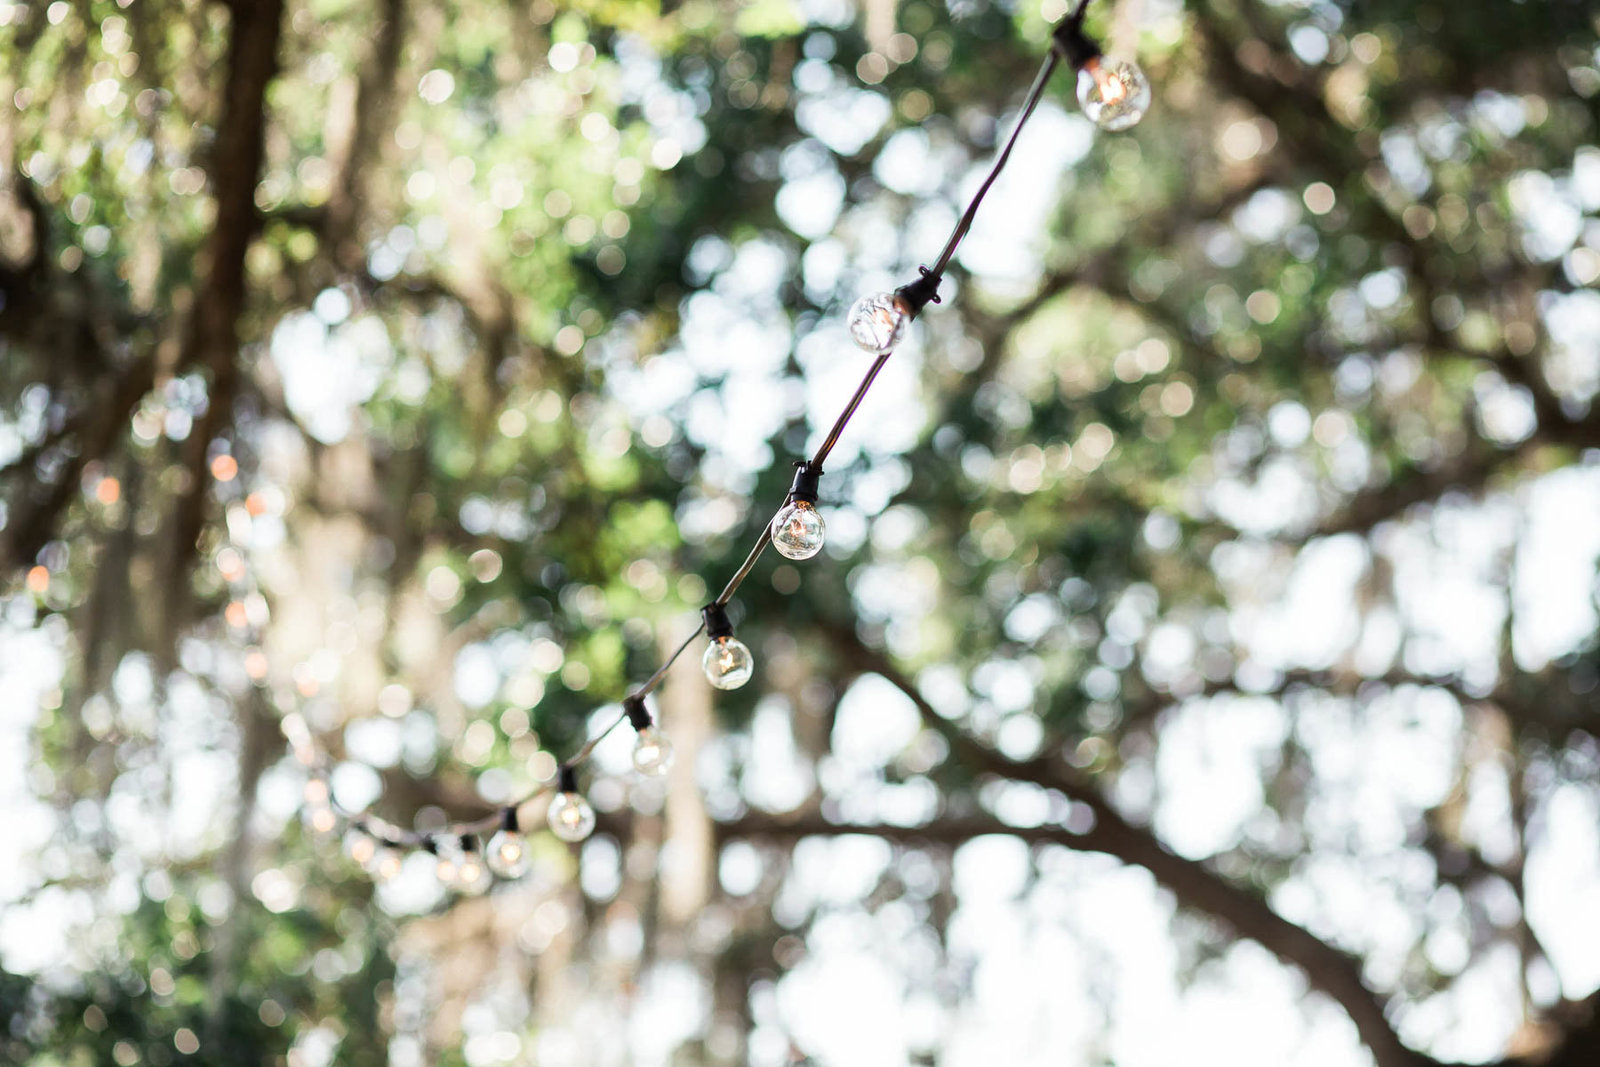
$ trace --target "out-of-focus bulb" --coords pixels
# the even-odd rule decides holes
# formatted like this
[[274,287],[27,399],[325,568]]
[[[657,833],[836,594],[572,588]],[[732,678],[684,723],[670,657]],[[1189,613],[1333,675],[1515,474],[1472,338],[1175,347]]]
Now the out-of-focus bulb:
[[346,835],[345,848],[346,853],[353,862],[364,868],[368,866],[376,856],[378,851],[376,842],[365,832],[358,830],[352,830]]
[[337,817],[330,805],[323,804],[308,806],[305,810],[304,819],[307,826],[315,835],[324,836],[331,834],[336,830],[338,823]]
[[403,865],[403,860],[400,852],[392,848],[384,848],[378,852],[371,865],[370,870],[375,880],[379,882],[388,882],[399,874]]
[[893,351],[903,338],[910,319],[906,305],[896,293],[886,292],[862,298],[855,303],[848,316],[848,327],[852,337],[859,346],[871,353],[881,356]]
[[1085,115],[1103,129],[1114,132],[1130,128],[1144,116],[1151,104],[1151,90],[1148,80],[1138,65],[1128,60],[1102,56],[1093,56],[1083,64],[1078,73],[1077,96]]
[[451,886],[457,880],[459,873],[459,864],[453,850],[449,851],[442,848],[436,852],[435,873],[440,883],[446,886]]
[[499,877],[512,880],[521,878],[528,871],[529,859],[525,839],[518,831],[501,829],[490,838],[485,856],[489,868]]
[[771,537],[775,548],[783,556],[796,561],[808,559],[816,555],[823,547],[825,536],[825,522],[813,503],[805,500],[794,500],[785,505],[774,518],[771,525]]
[[648,726],[638,730],[632,758],[635,769],[644,776],[657,777],[665,774],[671,766],[674,753],[670,740],[655,726]]
[[477,838],[463,839],[463,851],[458,861],[457,870],[453,887],[463,894],[476,895],[483,893],[491,885],[492,877],[483,857],[477,850]]
[[744,685],[753,675],[753,657],[748,647],[734,637],[724,636],[712,640],[707,646],[702,663],[707,678],[714,687],[724,690],[736,689]]
[[593,832],[596,822],[594,810],[582,796],[575,792],[563,791],[552,800],[548,810],[547,819],[552,832],[559,838],[569,842],[578,842],[584,840]]

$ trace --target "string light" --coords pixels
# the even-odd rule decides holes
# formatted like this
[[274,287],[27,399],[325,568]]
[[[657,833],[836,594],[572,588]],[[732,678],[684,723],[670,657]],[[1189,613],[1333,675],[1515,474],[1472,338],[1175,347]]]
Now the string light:
[[636,739],[632,754],[633,765],[640,774],[649,777],[659,777],[666,774],[672,763],[674,752],[670,740],[655,726],[642,697],[630,697],[624,703],[625,714],[636,732]]
[[520,831],[517,808],[509,805],[503,810],[500,828],[489,840],[486,855],[486,861],[491,871],[500,878],[511,880],[519,879],[527,873],[529,862],[526,842]]
[[1151,99],[1151,90],[1147,79],[1138,65],[1129,60],[1094,57],[1079,70],[1077,96],[1086,116],[1107,131],[1120,131],[1135,125],[1147,112]]
[[431,836],[424,838],[422,844],[423,849],[435,857],[435,875],[441,884],[449,886],[455,882],[459,873],[458,863],[453,850],[448,844],[442,844],[437,838]]
[[1137,64],[1127,59],[1106,57],[1095,42],[1084,33],[1082,26],[1086,4],[1081,3],[1076,11],[1061,22],[1053,33],[1053,50],[1077,70],[1077,97],[1086,117],[1103,129],[1114,132],[1128,129],[1141,120],[1149,108],[1153,94],[1148,80]]
[[709,641],[702,659],[702,666],[708,681],[717,689],[730,690],[742,687],[753,676],[754,660],[749,648],[735,637],[725,607],[715,602],[703,608],[703,626]]
[[394,847],[386,847],[379,850],[369,870],[376,881],[381,882],[388,882],[397,876],[401,871],[403,864],[401,851]]
[[[1054,27],[1051,44],[1009,137],[932,267],[921,266],[917,279],[892,291],[870,295],[854,303],[845,322],[853,340],[876,358],[811,459],[796,461],[796,475],[783,504],[719,596],[702,609],[700,623],[650,677],[623,700],[623,713],[560,766],[547,813],[548,829],[563,841],[579,842],[593,834],[597,816],[578,788],[577,769],[623,720],[637,731],[632,756],[635,769],[644,776],[662,776],[671,765],[673,750],[643,702],[702,633],[708,640],[701,663],[710,684],[726,691],[744,686],[753,675],[754,661],[749,648],[735,637],[726,607],[770,543],[784,557],[798,561],[815,557],[824,545],[826,523],[816,507],[823,465],[887,360],[904,340],[910,324],[927,304],[940,302],[938,288],[979,207],[1004,166],[1056,67],[1064,61],[1076,71],[1078,100],[1088,118],[1107,131],[1125,130],[1139,121],[1151,106],[1151,87],[1142,70],[1129,59],[1107,58],[1082,28],[1088,0],[1080,0],[1075,10]],[[435,872],[442,884],[466,895],[484,892],[496,877],[514,881],[529,870],[529,850],[518,818],[518,807],[551,790],[547,784],[493,816],[428,834],[403,830],[370,816],[341,811],[327,783],[328,758],[319,752],[303,715],[289,711],[280,722],[296,760],[308,769],[304,817],[314,833],[331,834],[343,820],[348,826],[346,853],[379,883],[401,873],[405,849],[417,847],[435,856]],[[264,684],[268,668],[255,636],[267,619],[266,605],[239,548],[227,546],[215,558],[237,606],[229,623],[249,636],[245,660],[252,680]],[[249,517],[259,513],[258,493],[245,500]],[[237,466],[218,483],[237,487]],[[478,834],[494,830],[485,848],[480,850]]]
[[784,506],[773,519],[770,529],[770,535],[775,548],[780,554],[792,560],[801,561],[813,557],[822,549],[825,538],[825,522],[816,507],[822,470],[805,461],[797,461],[795,477]]
[[563,766],[559,773],[559,792],[551,801],[547,815],[547,821],[553,833],[560,839],[570,842],[579,842],[590,836],[596,824],[596,817],[593,809],[578,790],[576,771],[572,766]]
[[894,293],[880,293],[861,298],[855,303],[849,312],[847,324],[851,336],[860,347],[875,355],[885,355],[897,348],[903,338],[912,316],[910,308]]
[[461,852],[452,886],[458,891],[468,895],[478,895],[486,891],[493,882],[492,873],[480,851],[477,834],[463,834],[460,840]]

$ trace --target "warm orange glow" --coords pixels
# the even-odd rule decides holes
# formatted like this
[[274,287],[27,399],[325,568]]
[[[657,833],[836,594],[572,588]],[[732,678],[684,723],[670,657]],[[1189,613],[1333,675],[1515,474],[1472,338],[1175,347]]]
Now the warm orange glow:
[[252,517],[256,517],[265,513],[267,507],[265,499],[259,492],[252,492],[246,497],[245,508]]
[[1091,61],[1090,70],[1104,104],[1110,107],[1120,103],[1128,96],[1128,88],[1124,80],[1117,73],[1106,70],[1106,66],[1097,60]]
[[244,668],[247,675],[254,681],[260,681],[266,677],[268,669],[268,661],[266,655],[258,649],[254,649],[246,654],[244,661]]
[[50,572],[43,566],[35,566],[28,571],[26,579],[27,589],[36,594],[43,594],[48,588],[50,580]]
[[114,477],[101,478],[95,489],[95,497],[101,504],[108,505],[116,503],[120,497],[120,482]]
[[225,580],[232,582],[240,581],[245,577],[246,569],[244,559],[236,549],[227,548],[219,552],[216,558],[216,564],[221,575]]
[[246,627],[248,619],[245,605],[239,601],[235,601],[228,604],[224,612],[225,618],[229,625],[238,628]]
[[211,471],[214,478],[220,482],[227,482],[233,480],[238,475],[238,463],[231,455],[223,454],[214,458],[211,463]]

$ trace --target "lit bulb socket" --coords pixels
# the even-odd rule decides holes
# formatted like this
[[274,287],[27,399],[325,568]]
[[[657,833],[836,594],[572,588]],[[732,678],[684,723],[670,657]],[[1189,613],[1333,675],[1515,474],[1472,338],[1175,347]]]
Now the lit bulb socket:
[[817,503],[819,497],[820,479],[823,473],[822,468],[804,460],[794,462],[796,472],[787,498],[788,502],[801,501],[812,504]]
[[645,705],[643,696],[635,695],[624,698],[623,709],[630,724],[636,732],[648,728],[653,724],[653,719]]
[[725,605],[713,601],[701,610],[707,637],[714,641],[720,638],[732,636],[734,632],[732,624],[728,616]]
[[1080,69],[1103,53],[1098,44],[1082,31],[1083,15],[1082,10],[1064,19],[1058,24],[1052,35],[1053,46],[1063,59],[1075,69]]
[[915,318],[928,303],[941,303],[938,293],[941,278],[924,266],[919,266],[919,279],[898,288],[894,292],[895,299],[908,319]]

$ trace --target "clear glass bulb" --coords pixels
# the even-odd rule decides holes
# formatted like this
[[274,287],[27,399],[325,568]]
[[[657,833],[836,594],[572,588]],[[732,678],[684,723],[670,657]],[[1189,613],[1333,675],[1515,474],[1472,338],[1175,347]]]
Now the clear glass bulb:
[[910,320],[906,306],[895,293],[886,292],[862,298],[855,303],[848,316],[848,327],[852,337],[860,347],[876,355],[884,355],[894,350],[903,338]]
[[785,505],[774,518],[771,525],[771,535],[774,546],[779,553],[789,559],[798,561],[808,559],[816,555],[823,547],[825,536],[825,523],[814,504],[808,501],[796,500]]
[[500,830],[490,838],[485,855],[488,866],[497,875],[506,879],[519,879],[528,871],[529,859],[525,840],[521,834],[511,830]]
[[1149,82],[1137,64],[1125,59],[1097,56],[1088,60],[1078,71],[1077,97],[1086,117],[1107,131],[1125,130],[1136,124],[1148,111],[1152,97]]
[[378,851],[377,844],[371,836],[359,830],[353,830],[346,834],[345,845],[346,854],[353,862],[364,868],[368,866],[376,856]]
[[664,775],[671,766],[674,753],[673,747],[669,739],[655,726],[648,726],[638,730],[632,758],[635,769],[642,775],[656,777]]
[[331,834],[337,829],[338,823],[337,817],[331,806],[324,804],[316,804],[305,807],[303,816],[305,824],[312,833],[318,836],[325,837]]
[[452,853],[441,850],[437,856],[435,864],[435,873],[440,883],[448,887],[454,884],[459,874],[459,866],[456,856]]
[[403,859],[400,852],[392,848],[384,848],[378,852],[370,867],[371,873],[375,880],[381,883],[390,881],[400,873],[403,865]]
[[735,638],[729,636],[716,638],[707,646],[702,663],[707,678],[714,687],[724,690],[736,689],[744,685],[753,675],[753,657],[748,647]]
[[491,873],[483,858],[475,852],[470,852],[463,855],[458,864],[453,887],[462,894],[477,895],[488,889],[492,881]]
[[585,839],[593,832],[596,822],[594,810],[581,795],[573,792],[561,792],[553,799],[549,807],[547,816],[548,824],[557,837],[569,842],[577,842]]

